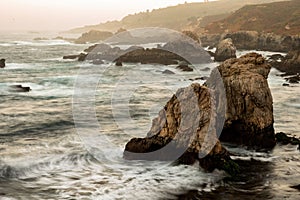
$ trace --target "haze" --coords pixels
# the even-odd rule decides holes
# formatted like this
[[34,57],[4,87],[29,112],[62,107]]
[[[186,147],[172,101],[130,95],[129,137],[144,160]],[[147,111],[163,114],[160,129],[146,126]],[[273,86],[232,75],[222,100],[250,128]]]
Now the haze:
[[[21,31],[25,30],[27,31],[31,30],[42,31],[50,31],[65,30],[86,25],[95,24],[109,20],[119,20],[128,14],[159,8],[186,2],[186,0],[109,0],[8,0],[10,1],[1,0],[0,5],[1,9],[0,16],[0,31]],[[204,0],[195,0],[193,2],[201,2]]]

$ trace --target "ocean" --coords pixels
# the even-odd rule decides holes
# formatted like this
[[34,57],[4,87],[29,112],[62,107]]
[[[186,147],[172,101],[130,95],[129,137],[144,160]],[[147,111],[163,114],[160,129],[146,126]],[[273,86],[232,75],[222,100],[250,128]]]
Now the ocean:
[[[196,164],[192,166],[174,166],[167,162],[149,161],[127,161],[122,158],[125,145],[132,137],[145,137],[151,126],[152,120],[178,88],[189,86],[195,78],[209,76],[210,72],[218,63],[203,64],[195,65],[194,72],[182,72],[173,66],[130,64],[123,64],[123,67],[117,67],[110,63],[100,65],[61,59],[65,55],[78,54],[89,46],[70,43],[63,40],[32,40],[38,37],[54,38],[58,34],[18,33],[2,34],[0,36],[0,58],[6,58],[6,68],[0,70],[0,200],[25,199],[113,199],[299,199],[299,191],[290,187],[300,184],[300,153],[296,146],[288,145],[277,145],[271,152],[259,152],[226,144],[223,145],[236,154],[233,158],[242,165],[243,174],[239,180],[231,180],[224,172],[216,170],[211,173],[206,173]],[[272,69],[268,79],[273,97],[275,125],[276,132],[285,132],[292,136],[300,137],[300,123],[299,119],[300,103],[300,84],[292,84],[288,87],[281,86],[285,81],[277,70]],[[32,88],[29,93],[18,93],[10,90],[10,85],[20,85]],[[90,80],[91,85],[82,85],[79,78],[83,75]],[[77,93],[78,86],[86,88],[94,94]],[[165,69],[172,70],[176,74],[162,74]],[[275,52],[258,52],[267,57]],[[250,51],[238,51],[239,56]],[[75,104],[83,99],[87,104]],[[205,80],[197,80],[203,84]]]

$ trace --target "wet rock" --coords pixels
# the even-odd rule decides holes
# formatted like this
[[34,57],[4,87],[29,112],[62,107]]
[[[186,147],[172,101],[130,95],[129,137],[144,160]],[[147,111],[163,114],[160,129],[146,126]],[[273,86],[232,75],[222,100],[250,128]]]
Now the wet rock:
[[179,69],[185,72],[189,72],[193,71],[193,68],[190,67],[186,64],[182,64],[178,66],[177,65],[176,69]]
[[158,117],[154,119],[150,130],[145,138],[132,138],[126,145],[124,153],[124,158],[130,160],[134,159],[141,160],[163,160],[172,161],[176,160],[175,164],[192,164],[198,160],[201,167],[211,172],[216,168],[225,170],[231,174],[230,169],[235,171],[227,150],[223,148],[217,137],[215,126],[216,122],[215,101],[211,94],[211,90],[198,84],[193,84],[186,88],[179,89],[176,93],[167,103],[164,108],[159,112]]
[[[229,59],[213,70],[210,77],[205,84],[215,89],[219,96],[218,104],[227,104],[226,119],[225,124],[220,139],[222,141],[241,145],[245,145],[257,149],[271,149],[276,145],[273,123],[274,123],[273,110],[273,102],[271,92],[267,80],[271,67],[261,55],[254,53],[249,53],[237,59]],[[224,88],[227,96],[222,95],[223,88]],[[222,79],[218,77],[220,72]],[[224,101],[225,98],[228,102]]]
[[80,55],[79,53],[78,60],[79,61],[81,62],[86,60],[88,54],[81,53]]
[[138,49],[128,52],[123,55],[122,55],[115,60],[115,62],[135,63],[150,64],[161,64],[165,65],[178,64],[178,61],[183,61],[187,62],[185,59],[171,52],[170,52],[160,49],[152,48],[154,49]]
[[298,83],[300,82],[300,77],[298,73],[296,76],[293,76],[285,78],[285,80],[289,81],[288,82],[293,84]]
[[300,74],[300,50],[296,51],[290,51],[283,60],[282,62],[279,62],[272,64],[272,66],[283,72],[285,72],[285,75],[295,75]]
[[31,88],[29,87],[24,87],[21,85],[14,85],[10,86],[10,91],[13,92],[30,92],[31,90]]
[[295,189],[300,191],[300,183],[299,185],[291,186],[291,188]]
[[71,59],[72,60],[80,58],[79,57],[79,55],[66,55],[68,56],[63,56],[63,59]]
[[0,68],[5,68],[6,64],[5,66],[5,59],[0,59]]
[[277,142],[285,145],[289,144],[296,145],[300,145],[300,140],[294,137],[292,137],[286,136],[288,135],[282,132],[280,132],[275,135],[276,139]]
[[165,70],[161,73],[170,75],[175,74],[175,73],[170,70]]
[[283,83],[282,86],[286,86],[287,87],[291,85],[287,83]]
[[118,66],[123,66],[122,62],[118,61],[117,61],[115,65]]
[[219,43],[216,50],[215,57],[214,55],[215,61],[221,62],[219,61],[224,61],[231,58],[236,58],[236,48],[233,43],[232,40],[233,39],[227,38]]

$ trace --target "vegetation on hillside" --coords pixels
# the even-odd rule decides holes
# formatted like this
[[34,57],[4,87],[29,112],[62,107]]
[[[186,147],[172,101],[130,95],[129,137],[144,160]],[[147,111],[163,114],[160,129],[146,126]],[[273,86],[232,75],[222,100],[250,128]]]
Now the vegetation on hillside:
[[255,5],[248,5],[238,10],[231,15],[224,19],[210,24],[206,26],[206,32],[214,34],[219,33],[229,32],[246,31],[253,31],[269,33],[292,35],[300,35],[300,0],[292,0],[294,1],[277,2],[265,4]]
[[[97,25],[87,26],[83,27],[74,29],[68,32],[76,33],[80,33],[87,32],[91,30],[95,30],[108,31],[114,32],[121,28],[129,29],[147,27],[157,27],[168,28],[178,30],[197,28],[201,27],[201,23],[205,23],[210,22],[214,20],[219,20],[231,13],[248,4],[256,4],[272,2],[278,1],[280,0],[221,0],[217,1],[196,3],[187,3],[160,9],[155,9],[151,11],[148,11],[129,15],[125,17],[120,21],[111,21],[103,23]],[[207,16],[214,16],[210,18],[203,18]]]

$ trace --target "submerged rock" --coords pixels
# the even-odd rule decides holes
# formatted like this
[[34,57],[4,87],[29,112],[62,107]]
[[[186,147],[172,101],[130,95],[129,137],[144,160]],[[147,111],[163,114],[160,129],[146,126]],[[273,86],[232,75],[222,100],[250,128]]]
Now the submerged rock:
[[211,90],[198,84],[193,84],[186,88],[179,89],[160,112],[158,117],[153,120],[152,126],[146,138],[132,138],[126,145],[124,153],[124,158],[130,160],[134,159],[141,160],[163,160],[172,161],[176,160],[180,164],[193,164],[197,159],[202,167],[210,172],[216,168],[225,170],[231,174],[238,168],[232,162],[226,149],[223,148],[217,137],[215,125],[216,125],[215,101],[211,94]]
[[219,43],[218,45],[214,56],[215,60],[216,61],[221,62],[219,61],[224,61],[231,58],[236,58],[236,48],[233,43],[232,40],[233,39],[227,38]]
[[30,92],[31,90],[31,88],[29,87],[25,87],[21,85],[14,85],[10,86],[10,91],[13,92]]
[[180,64],[180,65],[176,67],[176,68],[186,72],[190,72],[193,71],[193,68],[190,67],[186,64]]
[[[216,69],[212,71],[212,74],[205,84],[213,88],[219,93],[222,88],[220,84],[224,83],[227,103],[221,99],[225,98],[221,95],[217,101],[220,104],[226,104],[227,107],[225,124],[220,139],[222,141],[241,145],[245,145],[253,148],[262,149],[271,149],[276,145],[273,123],[274,123],[273,110],[273,102],[271,92],[267,80],[271,67],[261,55],[254,53],[249,53],[237,59],[231,59],[227,60]],[[219,73],[221,74],[222,80],[218,77]]]
[[170,75],[175,74],[173,71],[169,70],[165,70],[161,73],[163,74],[167,74]]
[[0,59],[0,68],[5,68],[6,64],[5,66],[5,59]]
[[286,133],[280,132],[278,133],[277,133],[275,137],[276,137],[276,141],[279,143],[286,145],[289,144],[296,145],[300,145],[300,140],[294,137],[290,137],[285,134]]

